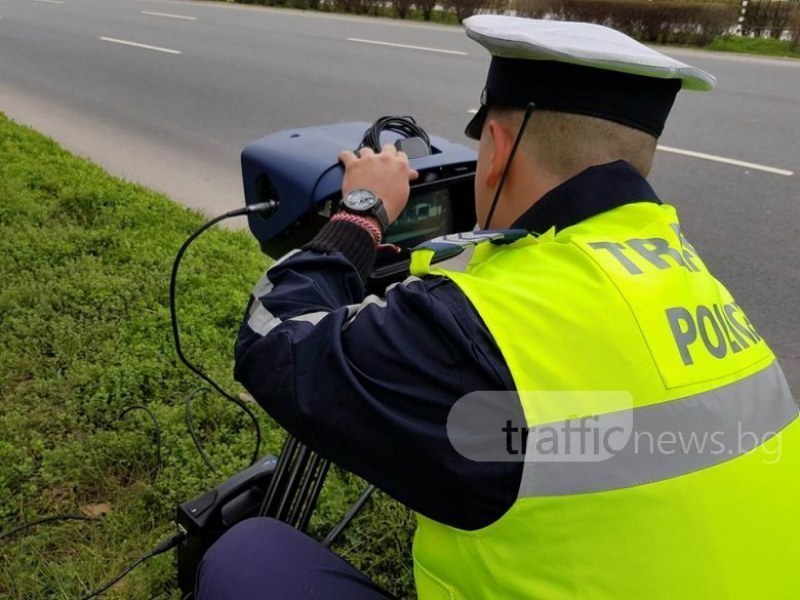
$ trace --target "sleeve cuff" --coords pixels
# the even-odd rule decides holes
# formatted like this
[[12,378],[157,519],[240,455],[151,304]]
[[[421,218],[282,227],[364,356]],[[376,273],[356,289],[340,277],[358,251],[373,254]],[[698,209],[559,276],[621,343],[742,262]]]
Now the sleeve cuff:
[[303,246],[303,250],[310,250],[324,253],[339,252],[355,267],[361,278],[362,282],[366,282],[374,267],[376,253],[375,242],[371,234],[363,228],[358,225],[344,221],[338,221],[325,224],[312,240]]

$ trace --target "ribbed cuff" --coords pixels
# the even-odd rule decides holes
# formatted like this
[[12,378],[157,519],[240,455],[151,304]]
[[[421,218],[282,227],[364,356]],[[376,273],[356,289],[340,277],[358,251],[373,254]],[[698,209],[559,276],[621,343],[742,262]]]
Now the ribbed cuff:
[[328,222],[309,243],[303,246],[303,250],[311,250],[326,253],[338,251],[356,268],[363,282],[366,282],[374,267],[376,252],[375,242],[371,234],[365,229],[356,224],[345,221]]

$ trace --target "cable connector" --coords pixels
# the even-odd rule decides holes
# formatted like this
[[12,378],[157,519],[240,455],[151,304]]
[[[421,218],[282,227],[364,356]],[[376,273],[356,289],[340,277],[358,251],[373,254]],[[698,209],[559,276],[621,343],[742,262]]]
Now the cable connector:
[[152,557],[166,552],[174,548],[184,541],[187,536],[187,531],[183,527],[179,525],[178,530],[173,536],[164,540],[152,549],[149,554]]
[[249,205],[245,206],[245,214],[259,213],[260,214],[267,213],[271,213],[278,209],[278,205],[277,201],[272,200]]

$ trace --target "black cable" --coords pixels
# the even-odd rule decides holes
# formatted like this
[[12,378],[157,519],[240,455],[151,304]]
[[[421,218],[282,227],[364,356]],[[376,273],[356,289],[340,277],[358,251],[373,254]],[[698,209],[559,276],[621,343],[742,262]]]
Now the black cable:
[[[253,412],[239,399],[229,394],[212,379],[187,359],[182,350],[176,310],[176,293],[177,275],[180,263],[188,247],[194,240],[211,227],[223,220],[234,217],[253,213],[274,211],[277,207],[277,202],[269,201],[252,205],[223,214],[210,220],[190,235],[179,250],[173,263],[170,281],[170,313],[173,336],[176,352],[182,363],[196,375],[205,381],[224,397],[238,406],[246,413],[253,423],[256,433],[256,444],[251,464],[255,463],[259,456],[262,436],[259,424]],[[85,596],[82,600],[90,600],[99,596],[112,587],[137,567],[149,559],[172,549],[187,538],[186,530],[181,530],[155,547],[122,570],[119,575],[96,590]],[[69,520],[97,521],[101,518],[82,515],[52,515],[21,525],[9,531],[0,533],[0,542],[36,525]],[[154,483],[162,464],[161,452],[162,446],[161,429],[157,419],[150,409],[142,405],[136,405],[125,408],[119,416],[120,420],[133,410],[142,410],[148,414],[154,425],[157,453],[157,465],[153,477]],[[186,419],[190,434],[199,453],[209,467],[216,473],[216,471],[200,445],[189,419],[191,402],[197,393],[208,388],[198,388],[189,394],[186,400]]]
[[[119,575],[99,588],[83,598],[83,600],[90,600],[100,595],[112,587],[139,565],[153,557],[166,552],[175,547],[186,539],[187,535],[186,531],[182,529],[177,533],[163,541],[147,553],[136,560],[121,571]],[[0,541],[10,537],[20,532],[37,525],[68,520],[93,521],[100,521],[101,517],[91,517],[83,515],[55,515],[46,517],[27,523],[6,532],[0,533]]]
[[140,410],[148,414],[154,426],[156,451],[156,466],[152,476],[152,484],[156,483],[158,475],[162,467],[162,436],[160,424],[152,411],[147,407],[143,405],[135,405],[125,408],[119,416],[119,420],[123,419],[127,414],[135,410]]
[[162,542],[147,553],[137,559],[120,572],[118,576],[101,587],[84,597],[83,600],[90,600],[97,597],[112,587],[139,565],[153,557],[168,551],[180,544],[187,536],[186,532],[182,530]]
[[374,485],[370,484],[355,503],[351,507],[341,520],[332,529],[322,542],[323,547],[330,547],[333,542],[350,523],[376,489]]
[[228,393],[218,384],[201,370],[189,361],[184,354],[181,345],[176,306],[176,290],[178,269],[185,252],[194,240],[207,230],[216,224],[226,219],[252,213],[273,212],[277,207],[277,203],[271,200],[266,202],[250,205],[243,208],[225,213],[210,220],[203,225],[190,235],[180,248],[173,263],[170,279],[169,299],[171,324],[175,348],[179,359],[188,369],[208,384],[221,395],[241,408],[247,415],[253,424],[256,435],[256,442],[250,464],[255,464],[259,457],[262,438],[260,427],[257,418],[247,405],[238,398]]
[[398,133],[407,138],[417,137],[423,140],[430,154],[432,149],[429,136],[416,122],[414,118],[410,116],[385,116],[376,120],[370,128],[366,130],[359,148],[369,147],[376,152],[381,152],[381,146],[380,137],[382,132],[387,131],[392,131]]
[[[416,137],[422,139],[430,154],[432,150],[429,136],[425,130],[421,128],[412,116],[386,116],[378,119],[365,132],[358,149],[369,147],[378,153],[381,149],[380,135],[384,131],[393,131],[402,135],[407,138]],[[338,161],[325,169],[317,178],[311,188],[310,198],[314,199],[317,188],[324,177],[337,167],[341,168],[342,164]]]
[[101,518],[82,515],[70,515],[65,514],[61,515],[54,515],[38,519],[21,525],[9,531],[0,533],[0,541],[13,536],[18,533],[35,526],[48,523],[65,521],[69,520],[90,521],[97,521]]
[[503,171],[498,187],[494,196],[486,222],[482,230],[487,230],[491,223],[492,218],[502,190],[504,186],[510,167],[522,139],[523,134],[527,126],[529,120],[535,107],[532,102],[527,105],[520,128],[516,137],[508,160]]
[[184,404],[184,421],[191,438],[198,453],[208,468],[214,473],[218,475],[221,473],[215,467],[206,453],[196,433],[193,425],[191,421],[191,404],[199,392],[207,392],[212,391],[206,387],[199,387],[192,391],[185,397]]

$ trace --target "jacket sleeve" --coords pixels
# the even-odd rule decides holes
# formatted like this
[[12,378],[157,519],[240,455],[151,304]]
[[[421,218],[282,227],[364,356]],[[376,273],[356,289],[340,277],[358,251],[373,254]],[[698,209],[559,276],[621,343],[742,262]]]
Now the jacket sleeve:
[[464,529],[478,529],[498,519],[515,501],[522,473],[522,463],[473,462],[458,454],[447,439],[446,422],[450,407],[465,394],[480,390],[513,390],[513,381],[487,329],[467,299],[453,283],[443,278],[410,279],[389,289],[384,298],[364,295],[363,271],[339,251],[293,251],[271,267],[255,288],[236,346],[235,376],[267,411],[294,436],[324,456],[373,483],[414,510],[436,520]]

